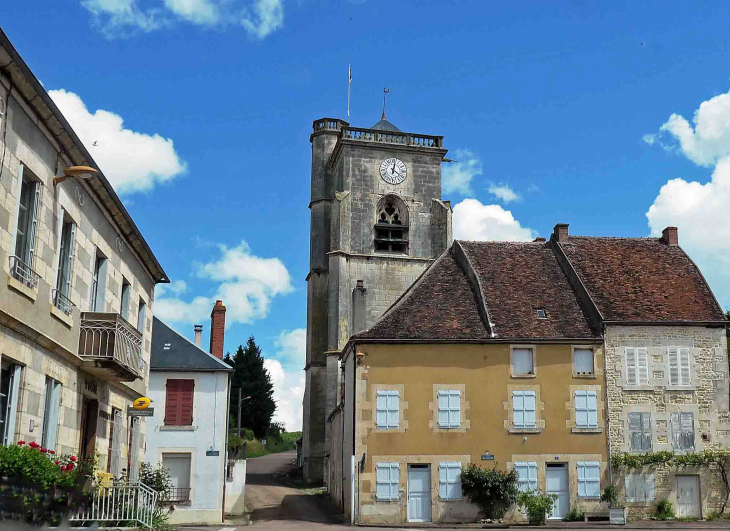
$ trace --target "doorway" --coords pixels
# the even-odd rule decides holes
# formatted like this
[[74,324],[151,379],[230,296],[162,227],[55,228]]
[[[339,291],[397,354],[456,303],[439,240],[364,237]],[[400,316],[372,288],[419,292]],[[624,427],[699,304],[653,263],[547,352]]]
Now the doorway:
[[408,522],[431,522],[431,476],[430,465],[408,465]]
[[96,437],[98,426],[98,401],[84,398],[81,413],[80,436],[79,453],[81,458],[94,457],[96,446]]
[[546,469],[546,490],[547,494],[555,494],[557,497],[553,505],[553,511],[550,519],[562,519],[568,513],[569,509],[568,471],[567,464],[547,464]]
[[677,517],[700,518],[699,495],[699,477],[692,475],[676,475],[677,487]]

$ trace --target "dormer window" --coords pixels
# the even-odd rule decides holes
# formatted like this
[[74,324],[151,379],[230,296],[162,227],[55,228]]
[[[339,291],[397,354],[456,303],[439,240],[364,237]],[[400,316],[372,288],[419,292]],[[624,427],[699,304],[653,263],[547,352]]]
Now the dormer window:
[[547,315],[545,309],[538,309],[536,310],[537,318],[542,319],[547,319]]
[[408,254],[408,212],[407,208],[401,199],[396,196],[390,195],[384,197],[378,202],[377,215],[375,226],[374,249],[377,252],[381,252],[399,254]]

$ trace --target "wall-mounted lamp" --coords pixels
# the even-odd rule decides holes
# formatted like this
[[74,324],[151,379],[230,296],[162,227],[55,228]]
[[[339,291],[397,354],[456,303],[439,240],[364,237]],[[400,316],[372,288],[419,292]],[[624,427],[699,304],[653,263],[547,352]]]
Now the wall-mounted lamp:
[[82,179],[87,180],[93,178],[99,172],[95,169],[87,166],[73,166],[65,169],[63,176],[54,177],[53,182],[54,186],[56,186],[60,183],[69,178]]

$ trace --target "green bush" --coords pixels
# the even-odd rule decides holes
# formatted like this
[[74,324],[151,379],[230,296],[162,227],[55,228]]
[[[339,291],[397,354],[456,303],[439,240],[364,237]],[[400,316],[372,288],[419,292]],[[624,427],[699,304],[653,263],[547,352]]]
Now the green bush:
[[541,525],[545,524],[547,517],[552,516],[553,507],[554,503],[557,498],[556,494],[543,494],[539,491],[531,491],[519,493],[517,501],[519,506],[526,509],[530,523]]
[[585,514],[578,505],[571,508],[569,513],[565,516],[564,520],[570,522],[575,522],[584,521],[585,517]]
[[481,468],[475,465],[471,465],[461,473],[462,492],[470,501],[478,506],[487,519],[500,519],[511,505],[515,503],[519,492],[517,486],[517,473],[514,469],[507,472],[496,469],[498,468],[487,469]]
[[610,508],[615,506],[617,502],[618,498],[618,491],[614,485],[608,485],[604,490],[603,494],[601,495],[600,500],[607,503]]
[[660,520],[665,520],[673,518],[675,515],[672,503],[666,499],[662,499],[657,502],[655,512],[655,517]]

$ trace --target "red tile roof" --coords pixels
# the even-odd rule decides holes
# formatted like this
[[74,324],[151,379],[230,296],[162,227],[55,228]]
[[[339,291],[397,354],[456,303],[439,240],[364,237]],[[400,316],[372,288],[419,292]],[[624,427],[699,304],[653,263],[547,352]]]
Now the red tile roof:
[[579,237],[570,235],[568,242],[559,244],[606,321],[641,321],[650,322],[673,321],[700,322],[724,320],[723,312],[698,268],[680,247],[668,245],[658,238],[627,238]]

